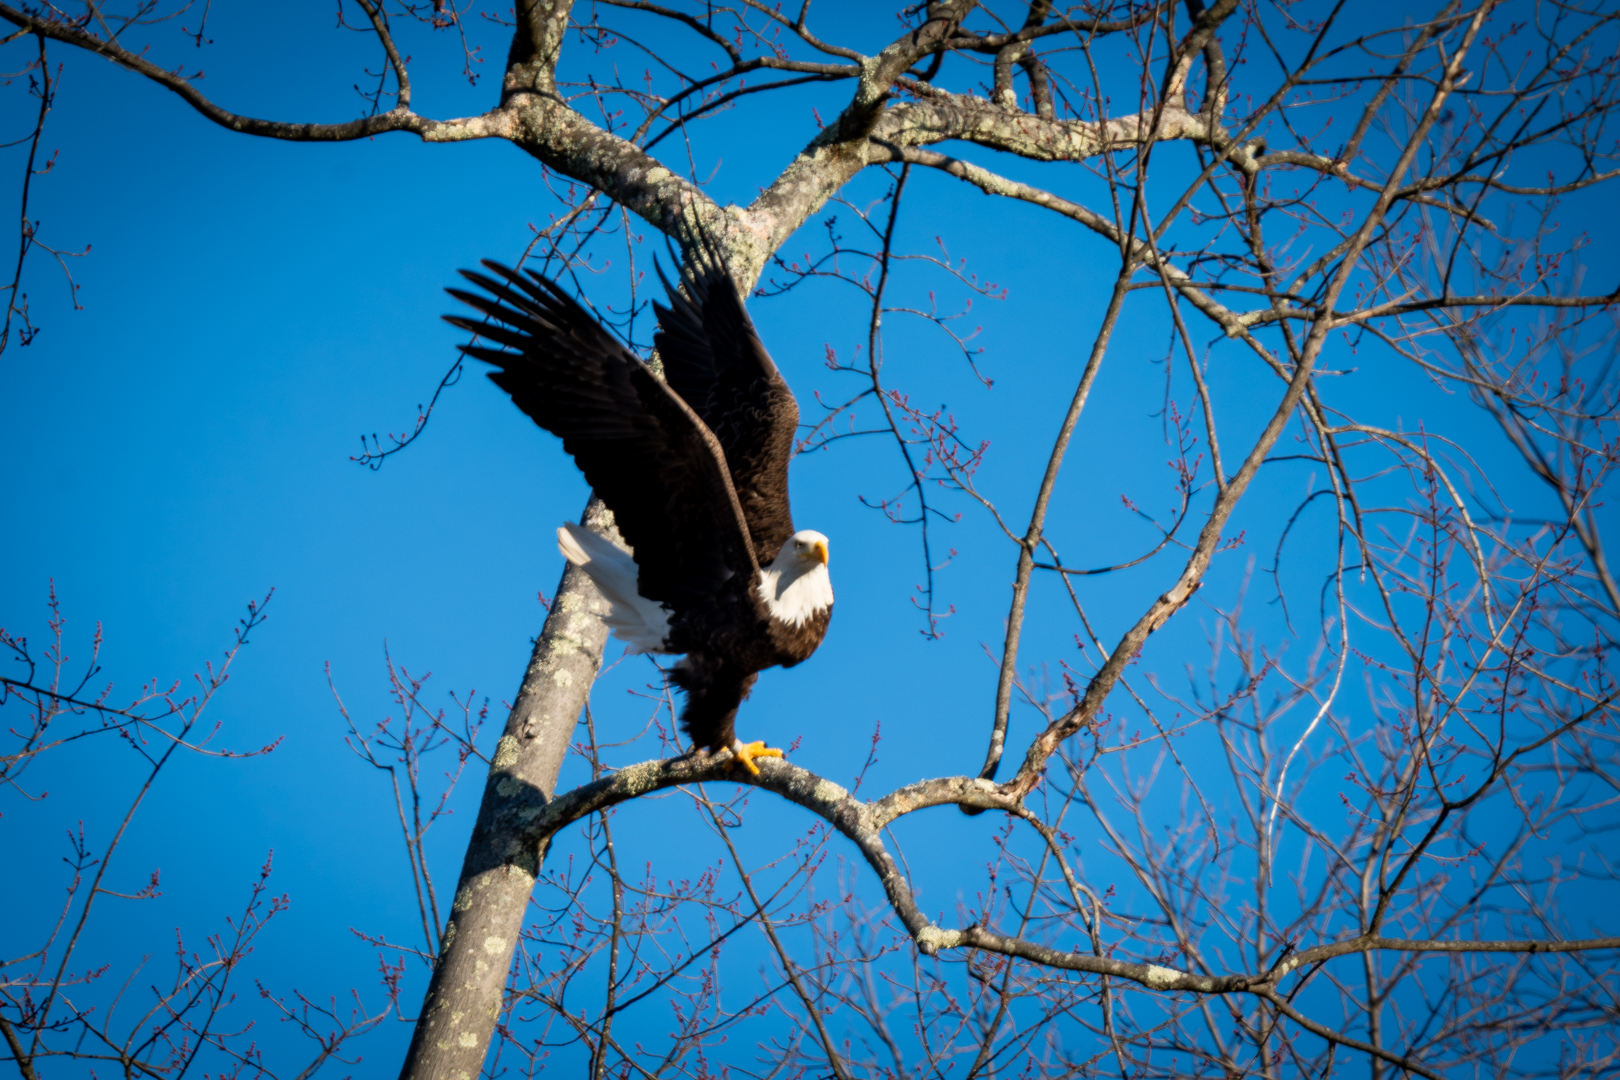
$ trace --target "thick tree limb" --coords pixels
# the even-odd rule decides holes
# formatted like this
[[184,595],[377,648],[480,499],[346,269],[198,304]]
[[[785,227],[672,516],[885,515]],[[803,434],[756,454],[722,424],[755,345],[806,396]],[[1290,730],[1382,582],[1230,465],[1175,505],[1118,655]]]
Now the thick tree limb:
[[329,124],[284,122],[244,116],[222,108],[198,91],[191,78],[162,68],[114,41],[104,40],[71,23],[41,18],[0,2],[0,17],[27,32],[69,44],[102,56],[173,91],[206,118],[223,127],[246,134],[289,141],[318,142],[352,141],[397,131],[410,132],[429,142],[452,142],[495,137],[510,138],[509,115],[498,109],[480,116],[439,121],[413,113],[403,104],[392,111],[345,122]]
[[[608,608],[588,576],[570,563],[564,573],[492,761],[473,834],[469,842],[440,953],[400,1076],[449,1080],[479,1075],[503,1003],[506,978],[547,844],[533,842],[531,821],[550,798],[584,700],[599,668],[608,632],[600,617]],[[582,517],[586,527],[616,538],[610,513],[594,498]]]
[[868,803],[838,784],[784,760],[762,759],[758,777],[732,768],[730,757],[690,756],[637,763],[546,801],[531,792],[522,813],[527,816],[521,842],[541,851],[560,830],[591,815],[664,789],[709,782],[733,782],[767,790],[817,815],[853,842],[882,880],[891,904],[922,952],[931,955],[943,948],[979,949],[1024,959],[1049,967],[1126,979],[1152,990],[1206,994],[1245,992],[1268,994],[1288,975],[1336,957],[1379,951],[1415,953],[1568,953],[1620,949],[1620,936],[1572,940],[1417,940],[1368,935],[1298,950],[1267,972],[1211,976],[1059,949],[1000,934],[982,926],[946,930],[935,925],[918,909],[912,891],[881,838],[881,831],[902,816],[928,808],[951,805],[1023,815],[1012,784],[998,785],[977,777],[944,777],[913,783]]

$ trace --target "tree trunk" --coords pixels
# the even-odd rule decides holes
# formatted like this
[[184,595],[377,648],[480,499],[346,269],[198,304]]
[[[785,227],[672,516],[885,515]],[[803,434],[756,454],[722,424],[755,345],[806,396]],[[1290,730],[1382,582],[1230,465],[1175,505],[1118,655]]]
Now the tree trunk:
[[[608,607],[589,577],[571,564],[565,570],[491,764],[476,824],[468,847],[439,956],[401,1074],[401,1080],[472,1080],[479,1075],[501,1007],[510,964],[544,852],[522,843],[523,828],[551,798],[580,713],[600,666],[608,631],[600,617]],[[612,513],[594,496],[582,516],[583,525],[618,541]]]

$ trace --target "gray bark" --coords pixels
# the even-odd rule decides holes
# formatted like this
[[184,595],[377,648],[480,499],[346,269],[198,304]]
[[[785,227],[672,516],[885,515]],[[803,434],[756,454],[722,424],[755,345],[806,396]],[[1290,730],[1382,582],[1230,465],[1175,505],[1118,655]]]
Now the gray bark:
[[[400,1076],[423,1080],[471,1080],[479,1074],[503,1003],[505,984],[532,890],[550,838],[534,843],[531,823],[550,801],[579,716],[600,665],[608,632],[600,617],[608,607],[588,575],[571,564],[565,570],[492,761],[473,835],[469,842],[440,953]],[[581,517],[586,526],[617,541],[611,512],[594,497]]]

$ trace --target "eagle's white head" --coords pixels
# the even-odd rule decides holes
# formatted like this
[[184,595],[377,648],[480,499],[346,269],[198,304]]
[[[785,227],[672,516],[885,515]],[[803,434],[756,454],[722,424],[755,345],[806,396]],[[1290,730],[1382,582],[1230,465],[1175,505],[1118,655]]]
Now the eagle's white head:
[[759,593],[773,616],[795,627],[801,626],[815,614],[832,606],[833,594],[828,571],[829,541],[824,534],[811,530],[802,530],[792,535],[782,546],[774,560],[761,570]]

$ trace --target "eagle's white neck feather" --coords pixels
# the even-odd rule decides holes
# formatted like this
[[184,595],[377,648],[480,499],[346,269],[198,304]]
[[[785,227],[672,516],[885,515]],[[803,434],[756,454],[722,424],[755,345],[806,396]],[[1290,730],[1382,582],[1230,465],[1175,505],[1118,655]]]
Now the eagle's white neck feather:
[[834,599],[827,566],[819,561],[802,559],[785,549],[772,563],[762,569],[758,592],[773,617],[796,628],[802,627],[812,616],[829,608]]

